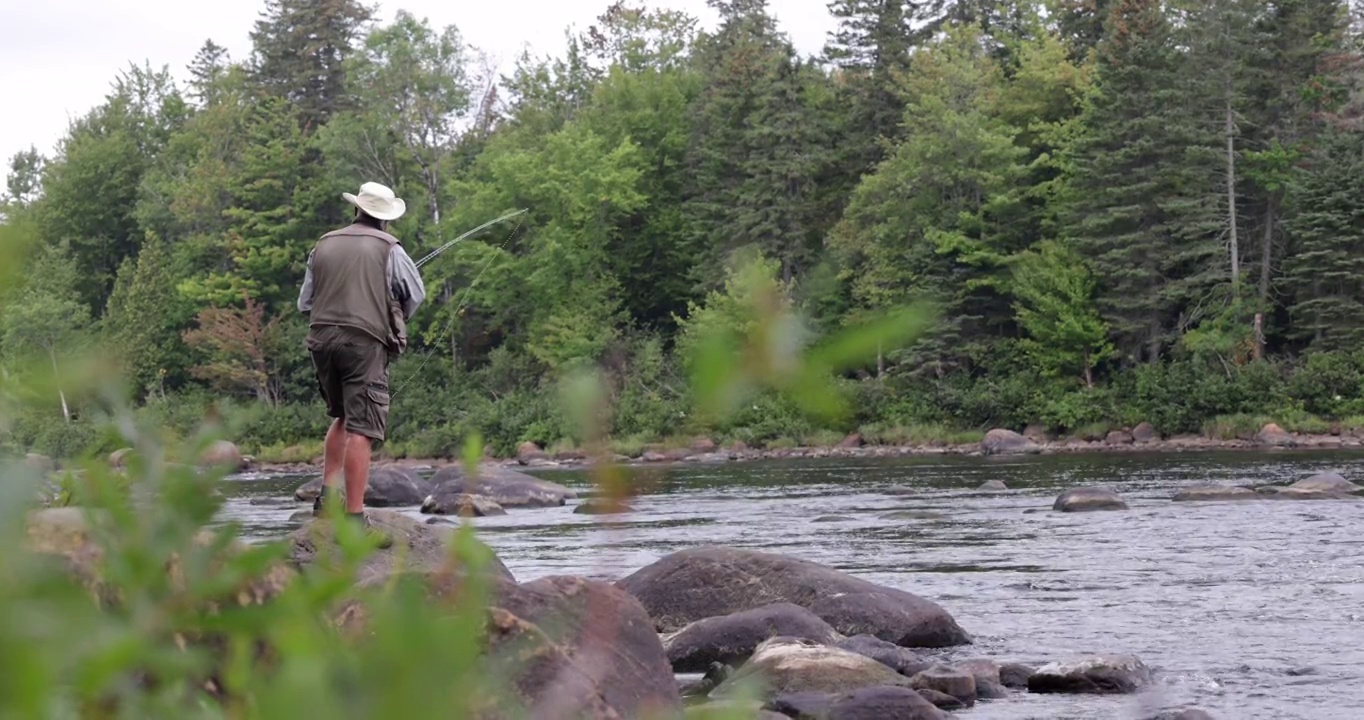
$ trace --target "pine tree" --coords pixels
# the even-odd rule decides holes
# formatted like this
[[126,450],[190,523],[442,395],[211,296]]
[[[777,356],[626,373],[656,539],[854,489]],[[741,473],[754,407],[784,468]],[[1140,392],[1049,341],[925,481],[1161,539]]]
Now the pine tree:
[[316,131],[336,113],[354,106],[345,79],[345,62],[355,50],[355,44],[363,25],[373,17],[373,10],[354,0],[267,0],[265,10],[252,31],[254,76],[263,88],[297,106],[299,123],[307,135]]
[[1172,41],[1172,27],[1159,0],[1113,0],[1105,37],[1097,46],[1097,75],[1084,120],[1085,131],[1073,147],[1069,227],[1076,249],[1089,259],[1101,279],[1100,308],[1117,337],[1117,346],[1127,357],[1155,362],[1188,319],[1179,314],[1217,282],[1224,258],[1216,237],[1218,198],[1207,178],[1216,176],[1219,145],[1215,131],[1186,110],[1196,106],[1189,70]]
[[189,85],[193,92],[190,96],[197,99],[202,107],[213,104],[221,93],[220,85],[227,74],[231,63],[227,49],[218,45],[209,38],[203,45],[188,68],[190,75]]
[[164,396],[168,384],[174,387],[183,383],[187,352],[178,332],[190,319],[176,290],[177,279],[167,243],[157,238],[148,238],[135,261],[127,258],[121,268],[105,315],[101,320],[103,332],[109,343],[110,350],[120,358],[137,394],[154,393]]

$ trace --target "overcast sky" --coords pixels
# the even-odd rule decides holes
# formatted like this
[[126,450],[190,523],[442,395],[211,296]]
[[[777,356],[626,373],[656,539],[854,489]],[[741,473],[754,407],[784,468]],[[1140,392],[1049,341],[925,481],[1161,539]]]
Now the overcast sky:
[[[180,78],[205,38],[227,47],[234,59],[245,58],[249,51],[249,33],[265,2],[259,0],[0,0],[0,87],[6,95],[5,111],[0,113],[0,154],[8,170],[8,157],[32,144],[48,155],[71,121],[101,102],[118,70],[149,60],[154,69],[166,65]],[[379,6],[380,19],[389,21],[399,8],[427,18],[437,27],[455,23],[469,43],[491,52],[507,71],[527,45],[535,55],[557,54],[562,48],[564,32],[570,25],[583,30],[610,4],[610,0],[385,0]],[[825,0],[769,0],[770,10],[801,53],[817,53],[833,25]],[[705,27],[714,27],[715,16],[703,0],[645,0],[646,6],[680,9],[698,18]]]

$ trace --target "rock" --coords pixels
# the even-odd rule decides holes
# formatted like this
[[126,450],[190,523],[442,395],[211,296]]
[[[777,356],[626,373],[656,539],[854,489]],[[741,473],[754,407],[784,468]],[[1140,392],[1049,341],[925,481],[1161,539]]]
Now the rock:
[[480,467],[475,478],[468,477],[461,466],[450,466],[439,471],[430,479],[434,489],[430,493],[438,504],[445,495],[474,495],[483,497],[505,507],[552,507],[565,505],[567,500],[577,498],[576,493],[568,488],[558,484],[542,480],[514,470],[490,466]]
[[1288,447],[1294,444],[1292,436],[1276,424],[1270,423],[1264,426],[1255,436],[1255,441],[1258,445],[1268,447]]
[[983,680],[980,678],[976,678],[976,691],[978,700],[989,700],[1004,699],[1009,696],[1009,692],[1007,688],[1000,683],[995,681]]
[[[385,579],[397,573],[410,572],[441,572],[450,570],[446,543],[454,527],[430,526],[392,510],[376,509],[367,513],[375,527],[393,540],[392,546],[371,552],[357,572],[357,581],[362,584]],[[290,562],[301,570],[317,562],[333,560],[332,554],[339,551],[335,543],[330,519],[315,519],[288,536]],[[491,557],[488,570],[491,576],[514,581],[512,574],[489,549]]]
[[482,496],[463,494],[446,493],[438,495],[429,495],[421,504],[421,510],[422,514],[441,515],[450,515],[462,517],[478,517],[507,515],[505,509],[497,503]]
[[1064,512],[1074,512],[1127,510],[1128,506],[1117,494],[1107,489],[1087,487],[1069,489],[1061,494],[1054,503],[1053,510]]
[[[524,702],[527,717],[622,718],[672,717],[681,711],[680,694],[662,646],[645,611],[634,598],[608,584],[580,578],[556,576],[518,585],[505,586],[494,601],[495,608],[506,613],[494,625],[497,637],[492,646],[516,653],[516,661],[507,668]],[[551,652],[540,662],[523,663],[528,649],[520,644],[517,635],[534,638],[534,633],[526,633],[524,623],[539,629],[545,635],[540,647]],[[498,633],[505,626],[513,632]]]
[[234,443],[223,440],[213,442],[200,456],[200,463],[204,466],[224,469],[228,471],[237,471],[245,467],[242,454],[239,449]]
[[591,499],[577,505],[572,512],[576,514],[601,515],[623,514],[636,512],[634,508],[622,502],[605,499]]
[[876,660],[907,677],[911,677],[932,666],[930,662],[924,660],[910,650],[869,635],[857,635],[842,639],[835,643],[836,647]]
[[1149,444],[1157,441],[1161,438],[1149,422],[1142,422],[1133,429],[1131,434],[1135,443],[1140,444]]
[[802,607],[788,603],[780,603],[720,617],[707,618],[693,623],[664,639],[664,646],[669,660],[675,672],[696,672],[704,670],[714,663],[738,665],[748,659],[758,645],[773,637],[783,636],[825,644],[834,643],[838,636],[832,627]]
[[132,448],[122,448],[111,453],[108,458],[108,462],[111,468],[118,469],[126,468],[129,460],[134,451]]
[[1261,495],[1248,488],[1235,486],[1209,485],[1207,486],[1193,486],[1179,490],[1172,499],[1177,502],[1220,501],[1253,500],[1261,499]]
[[985,454],[992,455],[1022,454],[1039,452],[1040,448],[1034,442],[1015,432],[1003,429],[993,429],[987,433],[981,445]]
[[1022,434],[1024,438],[1038,444],[1044,444],[1050,442],[1050,437],[1046,426],[1041,424],[1034,423],[1026,426]]
[[917,694],[924,700],[928,702],[940,710],[953,710],[966,709],[967,707],[962,701],[951,695],[935,690],[928,688],[920,688],[913,691]]
[[854,449],[862,447],[864,444],[864,439],[860,433],[851,433],[838,443],[838,448],[843,449]]
[[911,680],[910,687],[919,690],[933,690],[954,697],[966,707],[972,707],[976,701],[976,684],[974,676],[969,672],[942,666],[936,666],[916,674]]
[[917,692],[903,687],[887,686],[858,689],[836,698],[829,707],[826,718],[840,720],[942,720],[951,717]]
[[1003,481],[999,480],[990,480],[978,487],[978,491],[997,492],[1006,491],[1009,489]]
[[712,662],[702,677],[693,683],[680,687],[680,691],[683,697],[704,697],[734,674],[733,667],[717,662]]
[[698,437],[693,440],[691,446],[691,450],[698,453],[707,454],[716,452],[718,448],[717,444],[712,439],[705,437]]
[[888,685],[908,686],[909,680],[880,663],[855,653],[810,642],[777,637],[760,644],[748,661],[727,681],[710,694],[712,698],[723,698],[739,691],[741,686],[751,684],[760,697],[769,698],[788,693],[844,693],[861,688]]
[[291,514],[288,519],[288,522],[295,523],[308,522],[314,519],[315,516],[312,510],[300,510]]
[[617,585],[639,599],[661,632],[673,632],[697,620],[739,612],[779,602],[789,602],[806,608],[844,635],[869,634],[905,647],[946,647],[971,643],[970,636],[938,604],[897,589],[884,587],[805,560],[775,554],[708,545],[674,553],[618,581]]
[[1305,492],[1315,492],[1339,494],[1352,494],[1364,488],[1348,480],[1338,473],[1334,472],[1327,472],[1314,475],[1296,482],[1289,486],[1290,490]]
[[24,461],[25,466],[34,471],[42,474],[46,476],[55,472],[57,468],[55,462],[49,457],[41,454],[33,453],[26,453]]
[[648,450],[641,456],[641,460],[646,463],[663,463],[668,461],[668,456],[661,452],[656,450]]
[[1105,443],[1112,446],[1130,445],[1134,443],[1134,439],[1132,435],[1123,431],[1114,431],[1107,434],[1105,439]]
[[786,718],[827,718],[829,708],[837,696],[826,693],[809,692],[811,693],[788,693],[775,696],[764,705],[764,709],[775,712]]
[[831,515],[825,515],[814,518],[811,522],[818,523],[843,522],[852,519],[845,516]]
[[1100,694],[1130,694],[1152,683],[1151,671],[1138,658],[1131,656],[1102,656],[1069,663],[1051,663],[1041,668],[1029,678],[1028,691],[1035,693]]
[[518,447],[516,456],[519,463],[523,465],[527,464],[533,461],[539,461],[546,460],[547,456],[543,449],[534,442],[527,441],[520,444]]
[[1008,696],[1008,692],[1002,683],[1001,676],[1001,666],[995,661],[988,659],[975,659],[953,664],[952,668],[958,671],[971,674],[975,682],[976,699],[1000,699]]
[[425,522],[426,525],[454,525],[453,522],[443,517],[434,516],[429,518]]
[[1007,688],[1022,690],[1027,690],[1030,677],[1037,672],[1034,668],[1020,664],[1013,663],[1001,665],[999,675],[1000,683]]
[[[411,507],[420,506],[432,490],[431,484],[425,480],[415,471],[407,468],[391,467],[381,467],[371,469],[366,488],[364,505],[371,507]],[[323,487],[323,478],[319,475],[297,488],[294,494],[295,499],[302,502],[313,502],[321,495]]]

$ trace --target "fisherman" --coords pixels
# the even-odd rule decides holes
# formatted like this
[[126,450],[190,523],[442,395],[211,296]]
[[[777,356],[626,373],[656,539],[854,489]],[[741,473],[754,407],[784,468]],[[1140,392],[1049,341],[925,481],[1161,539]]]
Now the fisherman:
[[[322,397],[333,420],[326,435],[323,470],[324,489],[314,505],[314,515],[320,515],[336,501],[340,476],[345,478],[345,515],[368,529],[373,528],[363,503],[367,486],[372,449],[384,443],[390,402],[388,365],[406,349],[406,324],[425,300],[425,288],[418,269],[397,238],[387,232],[388,224],[404,215],[407,206],[388,186],[366,181],[356,194],[342,192],[342,197],[356,208],[353,223],[324,235],[309,253],[305,277],[297,303],[299,311],[309,316],[310,329],[306,340]],[[391,540],[379,533],[382,547],[391,545]]]

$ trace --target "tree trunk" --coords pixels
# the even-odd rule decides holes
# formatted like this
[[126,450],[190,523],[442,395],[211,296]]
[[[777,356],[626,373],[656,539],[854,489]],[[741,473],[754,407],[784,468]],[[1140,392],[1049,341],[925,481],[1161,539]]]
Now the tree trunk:
[[1226,100],[1226,115],[1225,120],[1226,142],[1227,186],[1228,215],[1230,242],[1231,280],[1234,289],[1239,289],[1240,274],[1239,259],[1239,249],[1236,202],[1235,132],[1234,113],[1229,90]]
[[1273,249],[1273,243],[1274,227],[1277,221],[1276,212],[1277,199],[1272,196],[1266,206],[1264,222],[1264,232],[1262,240],[1260,275],[1258,293],[1261,309],[1263,311],[1268,300],[1270,289]]
[[877,374],[876,376],[878,380],[882,380],[885,373],[885,361],[882,347],[882,343],[878,342],[877,357]]
[[63,415],[65,422],[70,423],[71,419],[69,408],[61,385],[57,363],[55,357],[55,350],[49,346],[49,355],[54,374],[54,381],[56,382],[61,403]]

